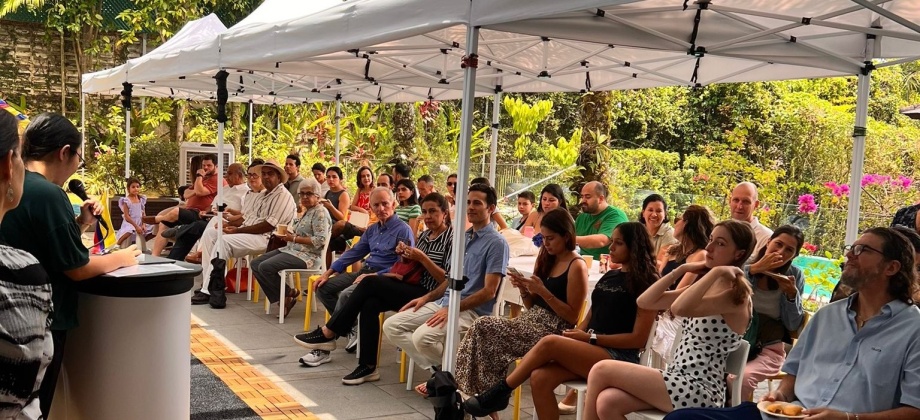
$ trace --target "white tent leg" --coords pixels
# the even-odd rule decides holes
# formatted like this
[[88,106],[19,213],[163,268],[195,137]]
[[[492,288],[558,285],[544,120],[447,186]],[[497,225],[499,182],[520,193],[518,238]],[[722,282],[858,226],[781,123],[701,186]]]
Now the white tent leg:
[[[465,71],[462,97],[459,157],[458,180],[454,226],[465,226],[466,205],[468,189],[470,159],[475,92],[476,66],[466,66]],[[456,354],[459,342],[459,316],[460,292],[452,287],[450,291],[446,340],[444,351],[443,370],[453,372],[455,368]],[[466,243],[465,229],[459,228],[454,230],[453,247],[451,259],[451,271],[448,281],[458,281],[463,278],[463,257],[465,253]],[[468,27],[466,46],[467,55],[473,60],[477,58],[478,49],[479,27]]]
[[493,98],[492,121],[491,138],[490,157],[489,178],[490,184],[494,187],[496,186],[497,158],[497,149],[500,118],[502,94],[501,90],[498,88]]
[[249,112],[248,143],[248,153],[249,157],[248,160],[248,164],[251,165],[253,158],[253,115],[254,107],[253,102],[251,99],[249,102],[249,107],[248,114]]
[[131,136],[130,132],[131,126],[131,109],[129,108],[125,110],[125,179],[129,178],[131,175],[130,153],[131,143]]
[[335,125],[336,129],[335,150],[335,165],[341,165],[340,157],[341,131],[341,94],[336,95],[335,108]]
[[[86,142],[86,117],[85,113],[86,103],[86,94],[81,92],[81,154],[85,160]],[[86,170],[85,165],[81,169],[81,177],[85,182],[85,174]]]
[[[865,156],[865,141],[871,78],[871,70],[867,69],[858,75],[857,101],[853,140],[853,152],[851,164],[850,191],[847,214],[845,244],[852,244],[857,238],[859,234],[859,228],[861,196],[861,185]],[[871,64],[875,42],[874,36],[869,35],[866,44],[866,51],[867,63]]]

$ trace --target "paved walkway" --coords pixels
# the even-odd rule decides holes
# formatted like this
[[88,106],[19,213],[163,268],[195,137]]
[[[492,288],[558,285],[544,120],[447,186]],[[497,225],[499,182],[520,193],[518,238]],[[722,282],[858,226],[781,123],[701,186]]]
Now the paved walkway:
[[[346,387],[340,380],[358,365],[355,356],[344,351],[344,339],[339,340],[339,348],[333,352],[333,362],[314,368],[301,367],[297,360],[308,351],[294,343],[293,336],[302,332],[305,308],[302,301],[298,303],[283,324],[278,324],[276,309],[271,315],[265,315],[263,303],[246,302],[244,294],[230,294],[226,309],[216,310],[206,305],[192,306],[193,322],[210,336],[197,339],[193,327],[193,350],[206,351],[212,346],[207,340],[215,339],[233,353],[217,349],[219,359],[236,357],[252,366],[258,374],[269,380],[298,405],[280,405],[292,411],[300,406],[320,419],[388,419],[423,420],[433,418],[433,410],[429,402],[406,388],[406,384],[399,382],[399,355],[395,347],[383,341],[380,367],[381,381]],[[532,419],[533,410],[529,386],[524,387],[521,420]],[[299,412],[304,417],[294,416],[294,411],[287,412],[286,417],[279,416],[265,404],[263,413],[254,407],[264,418],[315,418]],[[418,368],[414,374],[417,383],[427,379],[430,374]],[[255,392],[248,395],[252,400],[260,403],[268,397]],[[501,413],[502,420],[512,420],[513,406]],[[323,313],[315,312],[311,318],[314,324],[323,322]],[[231,361],[223,374],[236,377]],[[237,382],[227,383],[232,387],[245,385]],[[574,419],[574,415],[562,418]],[[281,397],[269,391],[272,396]]]

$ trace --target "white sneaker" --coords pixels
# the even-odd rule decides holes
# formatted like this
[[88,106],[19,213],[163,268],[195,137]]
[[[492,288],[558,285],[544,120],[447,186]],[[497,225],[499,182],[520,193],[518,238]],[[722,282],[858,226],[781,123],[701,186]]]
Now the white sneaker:
[[312,367],[316,367],[321,365],[327,363],[331,362],[331,352],[322,350],[316,349],[309,353],[299,359],[300,363],[305,366]]
[[350,353],[354,353],[357,349],[359,338],[357,331],[357,327],[354,327],[348,335],[347,338],[347,343],[345,348],[346,352]]

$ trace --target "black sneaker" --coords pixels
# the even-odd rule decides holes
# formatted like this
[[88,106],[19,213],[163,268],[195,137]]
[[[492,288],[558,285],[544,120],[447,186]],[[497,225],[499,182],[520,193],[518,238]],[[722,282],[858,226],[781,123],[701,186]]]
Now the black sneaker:
[[208,304],[211,296],[200,291],[196,291],[194,295],[192,296],[191,301],[191,305],[199,305]]
[[372,367],[364,365],[359,365],[354,371],[342,379],[343,384],[348,385],[359,385],[365,382],[369,382],[378,381],[380,378],[379,374],[375,367]]
[[509,390],[508,386],[502,383],[487,390],[481,394],[472,397],[464,401],[463,405],[466,412],[476,417],[487,417],[491,413],[501,411],[508,407],[511,394],[513,389]]
[[322,332],[322,327],[318,327],[316,330],[306,333],[299,334],[294,337],[296,343],[308,349],[315,349],[327,351],[332,351],[336,349],[336,345],[335,338],[326,338]]

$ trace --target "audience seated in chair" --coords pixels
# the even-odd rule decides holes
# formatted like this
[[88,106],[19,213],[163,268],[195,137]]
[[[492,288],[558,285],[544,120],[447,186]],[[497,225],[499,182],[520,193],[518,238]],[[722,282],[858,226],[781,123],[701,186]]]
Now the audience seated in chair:
[[217,193],[216,155],[204,155],[202,159],[202,168],[197,170],[192,187],[184,190],[184,198],[187,204],[184,208],[177,206],[166,209],[154,216],[147,216],[143,217],[144,224],[159,225],[157,234],[152,251],[154,255],[160,255],[167,245],[167,238],[162,236],[162,232],[171,227],[193,223],[201,218],[200,213],[210,211],[212,202]]
[[362,375],[361,371],[375,371],[377,364],[380,333],[378,319],[379,314],[388,311],[396,311],[419,307],[444,293],[442,285],[446,283],[446,271],[450,261],[453,231],[447,219],[449,208],[445,198],[439,194],[431,193],[422,201],[424,222],[431,227],[421,235],[415,248],[402,244],[397,245],[396,252],[402,260],[388,272],[381,274],[364,274],[355,279],[356,287],[342,306],[338,307],[326,325],[310,333],[297,336],[298,343],[313,350],[301,359],[301,363],[308,366],[317,366],[330,361],[329,352],[335,349],[337,336],[347,336],[355,322],[359,321],[359,350],[358,370],[342,379],[344,384],[354,385],[380,378],[376,374]]
[[[901,233],[891,228],[877,227],[866,230],[846,251],[847,262],[840,281],[856,291],[854,295],[823,307],[811,319],[787,357],[782,371],[786,373],[778,389],[765,396],[764,401],[792,402],[805,408],[803,412],[810,419],[888,419],[920,419],[920,345],[920,310],[913,303],[911,296],[917,289],[916,254],[911,242]],[[761,413],[753,403],[745,403],[737,407],[720,409],[690,409],[673,411],[667,420],[761,420]]]
[[192,304],[206,304],[209,299],[208,286],[211,270],[211,259],[217,257],[225,260],[234,257],[259,254],[265,251],[270,233],[280,224],[289,225],[296,214],[296,206],[293,199],[283,184],[288,176],[276,162],[269,160],[264,164],[253,167],[261,172],[262,183],[266,190],[255,213],[251,215],[243,213],[243,220],[240,226],[227,225],[223,227],[222,241],[217,244],[217,229],[206,229],[201,238],[200,246],[202,253],[202,289],[192,297]]
[[[623,419],[631,412],[652,408],[666,412],[685,407],[722,407],[726,398],[726,367],[729,354],[741,345],[742,337],[750,321],[751,301],[751,288],[740,267],[749,257],[755,244],[754,234],[747,223],[730,220],[717,224],[707,247],[708,256],[705,263],[684,264],[659,280],[640,296],[637,302],[640,308],[655,310],[670,309],[675,315],[683,317],[683,333],[673,359],[664,372],[648,367],[620,361],[602,361],[595,365],[589,373],[586,397],[585,415],[587,419]],[[691,286],[673,291],[667,289],[687,272],[701,273],[709,270]]]
[[[560,335],[549,335],[542,338],[526,354],[521,362],[510,375],[478,396],[468,399],[464,404],[469,413],[482,416],[506,407],[512,390],[522,385],[526,379],[530,378],[534,404],[540,419],[559,419],[559,412],[553,391],[558,386],[567,381],[587,378],[591,368],[598,362],[611,359],[634,363],[639,362],[639,350],[645,345],[656,314],[654,310],[638,309],[636,300],[658,277],[650,241],[644,226],[637,222],[627,222],[618,226],[613,233],[609,250],[611,261],[621,265],[620,269],[608,271],[598,282],[592,293],[591,306],[585,318],[576,329],[566,330]],[[544,224],[557,211],[552,211],[543,220]]]

